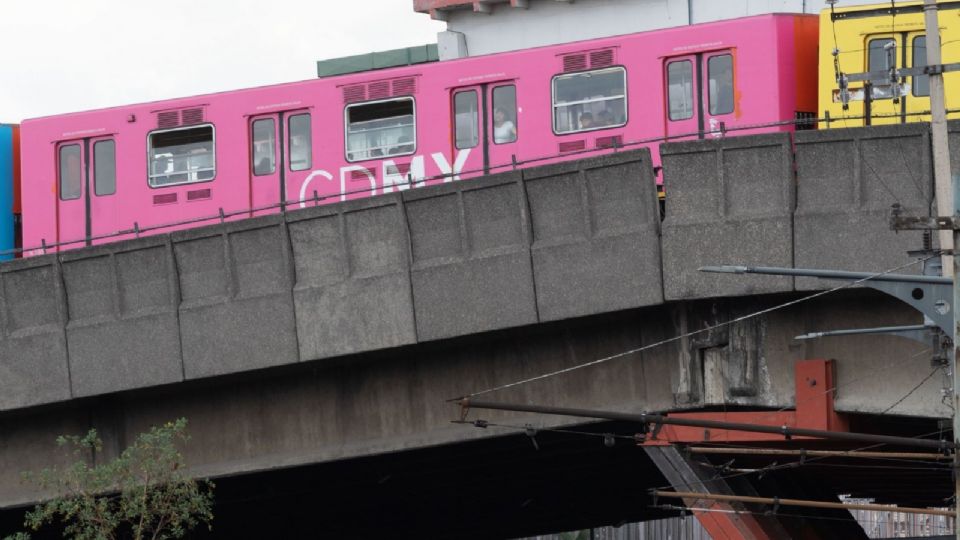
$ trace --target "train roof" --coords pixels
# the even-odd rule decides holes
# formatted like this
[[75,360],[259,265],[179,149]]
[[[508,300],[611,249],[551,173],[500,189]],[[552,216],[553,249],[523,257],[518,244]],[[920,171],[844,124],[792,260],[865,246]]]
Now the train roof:
[[373,71],[383,69],[421,64],[439,61],[438,47],[435,43],[421,46],[410,47],[323,60],[317,62],[318,77],[322,78],[340,75]]

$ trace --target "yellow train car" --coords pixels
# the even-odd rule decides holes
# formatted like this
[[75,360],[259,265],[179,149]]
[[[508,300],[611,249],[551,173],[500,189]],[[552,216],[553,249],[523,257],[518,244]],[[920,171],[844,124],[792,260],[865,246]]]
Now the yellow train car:
[[[844,7],[842,0],[832,9],[828,8],[821,11],[819,50],[819,115],[830,120],[820,122],[820,128],[831,128],[924,121],[930,121],[929,77],[923,75],[895,77],[896,85],[889,75],[884,79],[872,78],[869,82],[854,80],[848,81],[846,93],[842,89],[837,74],[853,75],[871,72],[889,72],[892,67],[898,69],[926,66],[926,34],[922,1],[898,1],[879,4]],[[960,1],[938,1],[943,64],[960,62]],[[945,73],[946,99],[949,118],[960,118],[960,72]]]

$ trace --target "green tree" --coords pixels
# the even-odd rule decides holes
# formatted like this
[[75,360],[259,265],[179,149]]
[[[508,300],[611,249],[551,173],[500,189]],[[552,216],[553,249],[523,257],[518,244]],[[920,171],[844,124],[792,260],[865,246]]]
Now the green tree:
[[[26,514],[24,528],[34,532],[48,526],[62,527],[63,537],[78,540],[113,540],[119,538],[132,538],[136,540],[155,540],[181,538],[190,530],[201,524],[211,527],[214,484],[207,480],[194,480],[185,473],[185,462],[176,445],[187,441],[186,420],[182,418],[144,432],[114,460],[98,465],[89,465],[89,455],[102,450],[102,441],[93,428],[85,436],[60,436],[56,443],[76,461],[67,467],[46,469],[37,473],[25,473],[25,478],[42,488],[57,493],[52,499],[39,504]],[[27,540],[28,533],[19,533],[4,540]]]

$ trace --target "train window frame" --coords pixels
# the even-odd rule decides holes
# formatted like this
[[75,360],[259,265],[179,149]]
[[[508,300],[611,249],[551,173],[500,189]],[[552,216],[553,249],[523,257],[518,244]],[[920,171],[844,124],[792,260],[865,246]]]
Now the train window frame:
[[[707,109],[710,116],[720,116],[732,114],[736,113],[736,63],[732,52],[725,52],[718,54],[713,54],[706,57],[707,71],[706,83],[707,85]],[[715,98],[719,103],[719,85],[715,95],[712,82],[715,80],[713,73],[713,62],[720,59],[729,59],[730,65],[729,73],[730,81],[730,99],[729,110],[715,110]]]
[[[111,138],[109,139],[103,139],[95,141],[93,145],[94,194],[97,196],[110,196],[116,193],[117,168],[116,159],[116,141]],[[105,176],[101,167],[102,156],[98,152],[98,147],[108,144],[112,145],[112,157],[109,162],[112,166],[112,171],[110,172],[111,182],[107,185],[109,190],[100,191],[102,184],[101,179]]]
[[[492,142],[496,145],[515,144],[519,138],[519,107],[517,103],[517,93],[516,84],[510,83],[508,84],[502,84],[495,86],[490,90],[492,103],[490,119],[491,125]],[[496,111],[498,107],[498,91],[507,88],[512,89],[513,138],[497,141],[496,131],[495,118]],[[509,116],[506,121],[511,122]]]
[[[453,98],[454,126],[454,142],[455,148],[459,150],[476,148],[480,143],[480,130],[482,113],[479,101],[479,93],[477,89],[470,89],[455,92]],[[472,95],[472,102],[475,106],[474,112],[473,133],[472,145],[468,146],[461,146],[459,135],[459,118],[461,113],[458,112],[458,105],[457,101],[458,97]]]
[[[916,75],[911,78],[911,95],[914,97],[930,97],[930,82],[929,75]],[[924,41],[923,50],[924,52],[919,66],[927,66],[926,47],[927,35],[915,35],[911,41],[911,67],[918,67],[917,56],[917,41],[922,39]],[[917,81],[921,79],[925,81],[926,93],[917,93],[918,86]]]
[[[872,68],[871,58],[873,49],[873,44],[879,41],[892,42],[897,45],[897,36],[883,34],[885,35],[874,35],[867,39],[866,48],[866,60],[865,64],[867,69],[865,71],[869,72],[874,71],[888,70],[889,66],[885,65],[884,67],[876,69],[876,70]],[[880,51],[883,51],[885,46],[880,47]],[[884,53],[884,61],[886,60],[886,56]]]
[[[286,131],[287,139],[287,162],[288,169],[292,172],[296,172],[309,170],[313,167],[312,154],[312,117],[310,112],[301,112],[290,115],[287,120],[287,127]],[[295,165],[293,147],[294,136],[293,129],[294,119],[305,117],[307,122],[305,133],[298,133],[297,136],[306,136],[306,142],[305,149],[306,151],[306,159],[297,161],[304,161],[302,165]]]
[[[667,83],[666,87],[668,119],[671,121],[683,121],[693,119],[696,113],[696,79],[693,60],[689,58],[684,59],[668,61],[666,67]],[[674,117],[672,104],[673,100],[670,92],[671,80],[671,74],[670,70],[673,65],[687,64],[689,76],[689,115],[681,117]]]
[[[400,96],[400,97],[352,103],[345,106],[343,115],[344,157],[348,163],[356,163],[370,161],[378,161],[396,157],[412,155],[416,153],[418,145],[417,128],[417,104],[414,96]],[[379,156],[369,156],[358,158],[351,158],[351,153],[359,153],[365,150],[350,150],[350,111],[356,108],[405,101],[410,102],[412,123],[411,125],[412,141],[403,143],[397,142],[396,147],[408,145],[412,148],[408,151],[393,153],[384,153]],[[374,149],[383,149],[383,145]]]
[[[62,144],[57,147],[57,183],[58,199],[61,201],[71,201],[83,198],[83,153],[81,144],[75,142],[71,143]],[[76,196],[64,197],[64,150],[69,148],[75,148],[77,153],[77,160],[78,164],[77,173],[77,187]]]
[[[205,123],[196,125],[182,126],[174,128],[152,130],[147,133],[146,156],[146,167],[148,187],[152,189],[161,189],[184,185],[191,185],[211,182],[215,180],[217,175],[217,143],[216,126],[212,123]],[[202,128],[210,128],[211,132],[211,140],[210,138],[211,149],[210,153],[211,163],[210,170],[213,174],[210,178],[206,178],[194,180],[189,180],[189,172],[185,173],[170,173],[173,174],[187,174],[188,179],[184,181],[166,183],[158,185],[154,184],[154,177],[168,176],[170,175],[151,174],[151,170],[153,163],[151,157],[151,153],[153,149],[153,137],[164,134],[178,131],[182,131]]]
[[[251,158],[250,169],[254,177],[274,175],[276,173],[278,157],[277,154],[277,124],[276,119],[272,116],[256,118],[250,123],[250,154]],[[269,134],[269,141],[261,141],[264,142],[269,142],[269,155],[262,155],[258,153],[258,140],[256,136],[258,125],[262,123],[269,123],[270,126],[267,131]],[[267,159],[270,166],[268,170],[264,169],[258,169],[258,160],[262,161]]]
[[[629,122],[629,93],[627,71],[626,67],[622,65],[616,65],[598,69],[556,74],[551,79],[551,120],[553,135],[562,136],[625,127]],[[558,105],[556,101],[557,87],[557,81],[561,79],[588,74],[592,75],[604,72],[620,71],[623,78],[623,95],[599,100],[586,100],[579,102],[559,104],[562,106],[567,106],[585,103],[590,103],[615,99],[623,99],[624,119],[622,123],[594,127],[586,129],[579,129],[568,131],[557,131],[557,111]]]

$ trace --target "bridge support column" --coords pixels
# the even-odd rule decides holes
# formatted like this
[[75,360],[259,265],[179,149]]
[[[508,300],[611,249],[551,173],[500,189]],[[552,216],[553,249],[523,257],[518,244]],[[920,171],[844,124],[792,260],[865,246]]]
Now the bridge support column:
[[[775,518],[747,513],[735,513],[749,509],[739,504],[712,504],[712,509],[719,511],[701,512],[693,511],[698,520],[714,540],[760,540],[790,537],[787,533],[777,522]],[[721,494],[733,494],[734,492],[724,479],[717,478],[713,469],[707,469],[686,457],[674,446],[644,446],[645,450],[676,491],[686,490],[691,492]],[[694,500],[683,500],[688,507],[696,507],[699,502]]]

